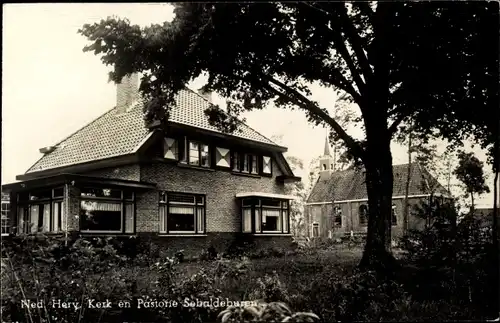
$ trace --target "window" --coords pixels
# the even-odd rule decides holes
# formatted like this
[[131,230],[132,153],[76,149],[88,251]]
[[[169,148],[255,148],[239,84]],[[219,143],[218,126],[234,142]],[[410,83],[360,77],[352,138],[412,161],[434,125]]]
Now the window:
[[250,155],[246,154],[243,154],[243,164],[241,170],[241,171],[245,173],[249,173],[250,167],[250,159],[249,161]]
[[368,206],[364,204],[359,207],[359,224],[362,226],[366,226],[368,223]]
[[61,232],[64,227],[64,188],[60,187],[52,189],[44,189],[27,192],[19,193],[17,197],[18,201],[17,217],[18,233],[24,233],[51,232],[54,233]]
[[237,172],[247,173],[258,174],[258,162],[257,155],[246,153],[233,152],[232,158],[233,170]]
[[165,139],[164,137],[163,150],[164,158],[167,159],[178,160],[179,155],[178,142],[176,139],[166,137]]
[[224,148],[216,147],[216,162],[215,160],[216,166],[223,167],[230,167],[230,153],[229,149]]
[[174,193],[160,192],[159,219],[159,229],[160,233],[182,234],[203,234],[205,231],[205,197],[201,195],[186,194],[180,193]]
[[210,159],[209,146],[204,144],[192,141],[190,141],[189,144],[189,164],[194,166],[209,167],[210,167]]
[[80,215],[80,231],[91,233],[95,232],[100,233],[134,233],[135,208],[133,192],[107,188],[81,188]]
[[255,155],[250,155],[251,161],[251,172],[252,174],[256,174],[258,173],[257,156]]
[[251,199],[247,198],[242,200],[242,231],[248,233],[289,233],[289,202],[275,199],[263,199],[257,198]]
[[233,171],[240,171],[240,164],[239,153],[237,152],[233,152],[232,157]]
[[8,201],[1,201],[1,235],[8,235],[9,233],[9,226],[10,208],[10,202]]
[[319,224],[317,223],[313,223],[312,226],[312,237],[314,238],[319,237]]
[[394,204],[392,204],[391,213],[391,222],[392,226],[396,226],[397,224],[397,220],[396,205]]
[[271,174],[272,172],[272,162],[271,157],[265,156],[263,156],[263,167],[262,172],[265,174]]
[[342,211],[341,207],[338,207],[338,206],[334,208],[334,223],[336,227],[342,227]]

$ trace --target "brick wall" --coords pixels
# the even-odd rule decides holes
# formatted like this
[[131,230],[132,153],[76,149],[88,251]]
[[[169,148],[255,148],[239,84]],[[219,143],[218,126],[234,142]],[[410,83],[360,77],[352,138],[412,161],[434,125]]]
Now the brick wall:
[[85,172],[85,175],[98,177],[111,178],[119,179],[124,180],[129,180],[140,181],[140,166],[137,164],[131,164],[133,165],[128,165],[115,167],[105,168],[88,172]]
[[[342,228],[333,228],[333,212],[331,204],[319,205],[307,205],[305,209],[306,219],[306,224],[308,227],[309,236],[312,237],[312,231],[311,227],[313,222],[319,223],[320,227],[320,236],[324,237],[328,237],[328,231],[332,229],[333,237],[344,236],[345,233],[350,233],[351,229],[355,233],[366,233],[368,226],[361,226],[359,222],[359,208],[361,204],[367,204],[367,201],[346,202],[337,204],[334,206],[340,206],[342,210]],[[391,234],[395,239],[402,237],[404,233],[404,219],[403,215],[404,209],[404,199],[399,198],[392,200],[396,207],[396,212],[397,224],[392,226],[391,230]],[[422,229],[426,221],[411,214],[414,207],[423,201],[422,198],[409,198],[409,216],[408,225],[409,229]]]
[[[216,252],[221,253],[226,252],[236,237],[236,233],[224,232],[209,232],[206,236],[200,237],[159,236],[149,233],[138,233],[144,239],[148,239],[154,246],[160,246],[160,256],[165,256],[172,257],[177,252],[182,250],[185,256],[190,258],[197,257],[204,251],[211,247],[215,248]],[[251,240],[253,240],[255,250],[263,249],[276,248],[287,249],[291,247],[292,241],[291,236],[253,236]]]
[[[141,166],[141,181],[156,182],[159,190],[206,194],[206,232],[241,232],[241,212],[235,196],[237,192],[260,192],[284,194],[284,185],[276,182],[276,176],[282,175],[277,168],[273,166],[273,177],[262,177],[258,178],[236,175],[226,171],[201,170],[181,167],[167,163],[154,163]],[[158,193],[150,191],[137,195],[137,232],[144,232],[153,228],[157,231],[158,219]]]
[[[80,198],[80,191],[78,187],[71,185],[66,185],[65,193],[65,197],[64,199],[65,203],[66,223],[68,231],[79,231],[79,219],[80,201],[79,196]],[[64,226],[62,230],[65,230]]]

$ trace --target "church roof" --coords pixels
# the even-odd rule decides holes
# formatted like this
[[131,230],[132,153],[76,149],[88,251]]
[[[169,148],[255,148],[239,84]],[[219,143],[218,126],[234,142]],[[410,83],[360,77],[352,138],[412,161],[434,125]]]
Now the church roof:
[[[330,177],[326,179],[318,179],[309,196],[307,203],[313,203],[352,200],[362,200],[368,198],[365,182],[365,171],[358,169],[350,169],[332,173]],[[428,186],[434,188],[433,192],[447,196],[451,196],[449,192],[426,170],[420,164],[415,163],[411,165],[409,195],[418,195],[429,194]],[[398,165],[393,165],[393,196],[404,196],[405,192],[408,164],[402,164]]]

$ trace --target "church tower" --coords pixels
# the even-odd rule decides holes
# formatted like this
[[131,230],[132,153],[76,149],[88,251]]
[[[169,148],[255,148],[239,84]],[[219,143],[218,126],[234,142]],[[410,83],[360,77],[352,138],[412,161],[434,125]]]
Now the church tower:
[[323,156],[320,159],[320,171],[319,176],[321,180],[325,180],[329,179],[334,170],[333,169],[334,164],[334,160],[332,156],[331,157],[329,138],[328,140],[328,135],[327,133],[325,140],[324,152]]

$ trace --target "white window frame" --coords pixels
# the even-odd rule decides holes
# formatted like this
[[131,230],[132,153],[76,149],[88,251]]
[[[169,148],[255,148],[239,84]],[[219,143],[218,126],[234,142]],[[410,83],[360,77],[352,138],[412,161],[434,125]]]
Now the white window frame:
[[[160,197],[159,206],[159,225],[158,229],[159,233],[163,235],[178,234],[193,234],[200,235],[205,234],[206,228],[205,229],[206,207],[206,196],[201,194],[197,194],[176,192],[160,192],[160,196],[164,195],[166,200],[162,201]],[[182,206],[192,207],[193,209],[194,230],[184,231],[180,231],[176,230],[170,231],[168,229],[168,217],[170,213],[170,206],[177,206],[175,205]],[[181,202],[169,201],[168,196],[170,194],[176,194],[188,196],[193,197],[193,203],[185,202]],[[203,212],[200,220],[198,212],[200,208]],[[198,203],[196,200],[199,196],[202,198],[202,202]],[[163,221],[164,225],[164,231],[161,227],[162,220],[162,216],[164,217]],[[163,209],[163,215],[161,214]]]
[[[2,207],[1,212],[3,217],[5,214],[5,221],[6,225],[3,225],[4,222],[2,220],[1,227],[1,236],[9,236],[10,234],[10,222],[9,224],[11,214],[9,213],[11,212],[10,205],[10,201],[6,201],[2,200],[1,203]],[[5,204],[7,207],[6,211],[5,209],[4,211],[3,207]],[[6,231],[5,234],[3,231],[5,227]]]
[[[320,235],[320,224],[317,222],[313,222],[311,225],[311,237],[314,238],[318,238]],[[317,227],[318,235],[316,236],[314,236],[314,228]]]

